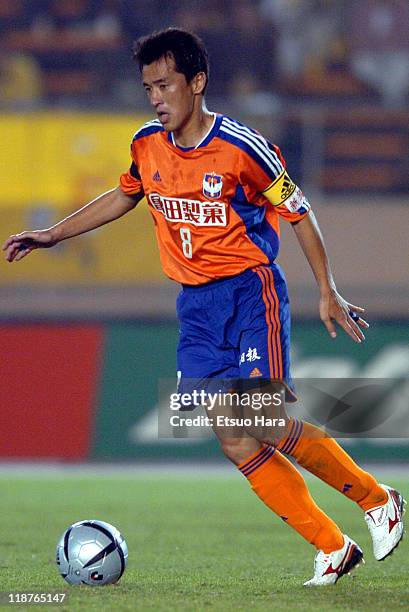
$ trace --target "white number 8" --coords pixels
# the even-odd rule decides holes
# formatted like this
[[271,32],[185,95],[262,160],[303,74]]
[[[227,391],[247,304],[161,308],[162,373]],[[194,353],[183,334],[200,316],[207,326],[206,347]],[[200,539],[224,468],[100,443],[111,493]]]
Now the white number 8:
[[182,250],[185,257],[189,259],[192,259],[192,254],[193,256],[192,250],[191,233],[189,228],[180,228],[180,235],[182,242]]

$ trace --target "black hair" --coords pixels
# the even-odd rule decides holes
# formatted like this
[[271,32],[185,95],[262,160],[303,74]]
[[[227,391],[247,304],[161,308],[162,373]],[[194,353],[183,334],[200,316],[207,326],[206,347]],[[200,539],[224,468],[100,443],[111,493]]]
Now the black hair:
[[202,40],[195,34],[180,28],[171,27],[162,30],[156,31],[149,35],[140,38],[134,43],[133,50],[133,56],[142,72],[143,66],[148,65],[164,57],[171,57],[175,60],[176,71],[184,75],[189,84],[194,76],[200,72],[204,72],[206,76],[206,84],[204,89],[206,89],[209,75],[209,63],[207,50]]

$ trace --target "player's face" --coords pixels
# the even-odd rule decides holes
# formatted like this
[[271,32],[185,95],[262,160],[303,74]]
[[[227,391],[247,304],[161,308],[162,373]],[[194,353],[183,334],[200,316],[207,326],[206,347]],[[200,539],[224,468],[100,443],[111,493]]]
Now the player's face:
[[143,85],[148,96],[150,103],[154,106],[159,119],[166,131],[177,131],[181,129],[186,125],[193,113],[197,87],[195,79],[188,83],[184,74],[176,71],[174,58],[164,57],[142,68]]

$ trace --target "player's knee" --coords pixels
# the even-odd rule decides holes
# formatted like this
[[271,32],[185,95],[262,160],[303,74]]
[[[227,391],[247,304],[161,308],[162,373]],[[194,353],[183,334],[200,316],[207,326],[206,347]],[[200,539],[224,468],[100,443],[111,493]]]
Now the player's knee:
[[261,443],[269,445],[278,446],[282,441],[286,439],[289,434],[291,427],[291,422],[290,418],[286,415],[278,419],[274,423],[270,431],[263,435],[257,438]]
[[229,438],[220,440],[221,447],[225,455],[230,461],[236,465],[238,465],[247,459],[252,454],[260,448],[260,444],[253,438]]

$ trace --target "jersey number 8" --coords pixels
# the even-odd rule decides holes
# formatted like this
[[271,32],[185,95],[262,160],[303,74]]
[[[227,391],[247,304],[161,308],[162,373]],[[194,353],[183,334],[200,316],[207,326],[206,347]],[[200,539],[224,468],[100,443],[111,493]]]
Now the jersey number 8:
[[189,228],[180,228],[180,235],[182,243],[182,250],[185,257],[189,259],[192,259],[192,250],[191,233]]

